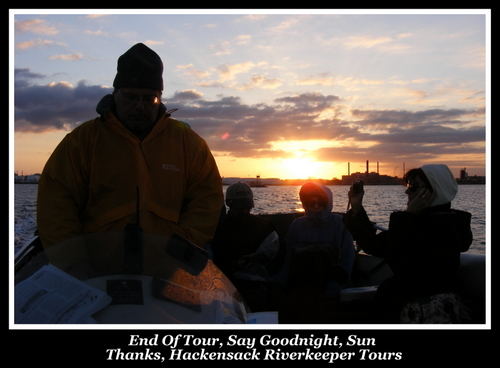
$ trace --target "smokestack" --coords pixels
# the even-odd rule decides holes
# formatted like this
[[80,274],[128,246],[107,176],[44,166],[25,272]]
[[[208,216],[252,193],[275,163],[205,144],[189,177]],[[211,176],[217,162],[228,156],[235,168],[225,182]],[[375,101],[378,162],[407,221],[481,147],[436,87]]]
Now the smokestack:
[[350,176],[350,162],[348,162],[348,176]]
[[368,175],[369,171],[369,160],[367,160],[366,163],[366,172]]
[[377,162],[377,174],[379,174],[379,162]]

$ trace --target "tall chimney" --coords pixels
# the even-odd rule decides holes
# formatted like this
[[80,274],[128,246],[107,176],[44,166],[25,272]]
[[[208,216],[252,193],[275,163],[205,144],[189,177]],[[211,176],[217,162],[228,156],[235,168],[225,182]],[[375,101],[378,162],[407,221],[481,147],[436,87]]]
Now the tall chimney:
[[366,163],[366,172],[368,175],[369,171],[369,160],[367,160]]

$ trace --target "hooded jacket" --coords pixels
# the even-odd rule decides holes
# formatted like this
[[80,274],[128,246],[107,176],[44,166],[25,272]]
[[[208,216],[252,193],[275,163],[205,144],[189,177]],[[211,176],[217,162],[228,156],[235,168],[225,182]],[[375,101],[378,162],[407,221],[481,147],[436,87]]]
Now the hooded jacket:
[[143,231],[170,236],[175,232],[202,247],[213,237],[223,200],[221,178],[214,159],[205,141],[185,124],[170,118],[163,105],[157,121],[149,135],[141,141],[120,122],[109,107],[110,97],[106,96],[97,106],[101,117],[85,122],[64,137],[46,164],[39,181],[37,219],[41,242],[46,247],[66,239],[90,232],[121,231],[129,224],[139,225]]
[[400,304],[410,298],[450,291],[456,291],[457,274],[460,263],[460,253],[468,250],[473,238],[470,225],[471,217],[470,213],[451,208],[451,201],[457,192],[458,187],[447,165],[426,165],[421,167],[431,184],[435,197],[430,207],[419,215],[409,212],[399,211],[391,214],[388,231],[384,231],[377,234],[363,208],[353,217],[351,209],[346,215],[344,220],[359,246],[367,253],[386,259],[393,272],[394,276],[381,284],[377,293],[383,293],[387,298],[398,299]]
[[[338,297],[341,289],[344,287],[352,270],[354,259],[354,250],[353,239],[350,233],[344,226],[341,215],[332,212],[333,204],[332,193],[330,189],[320,184],[307,183],[302,188],[310,185],[309,189],[322,192],[322,197],[327,199],[327,204],[321,212],[316,212],[305,210],[305,215],[294,220],[288,230],[286,237],[286,252],[284,264],[282,270],[276,278],[277,282],[282,285],[289,281],[293,260],[293,255],[298,247],[304,244],[329,244],[334,250],[333,254],[338,254],[340,258],[326,267],[332,269],[336,268],[335,276],[331,277],[327,283],[326,292],[329,295]],[[301,190],[301,200],[303,201],[307,195]],[[306,280],[308,275],[303,274],[299,276]]]

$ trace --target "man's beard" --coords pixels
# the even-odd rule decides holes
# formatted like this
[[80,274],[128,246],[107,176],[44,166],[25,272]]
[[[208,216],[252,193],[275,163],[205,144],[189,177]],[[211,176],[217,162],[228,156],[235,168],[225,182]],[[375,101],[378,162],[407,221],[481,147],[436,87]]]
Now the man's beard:
[[141,115],[133,115],[124,122],[124,125],[133,133],[138,136],[142,136],[150,132],[153,127],[155,122],[150,119],[149,117]]

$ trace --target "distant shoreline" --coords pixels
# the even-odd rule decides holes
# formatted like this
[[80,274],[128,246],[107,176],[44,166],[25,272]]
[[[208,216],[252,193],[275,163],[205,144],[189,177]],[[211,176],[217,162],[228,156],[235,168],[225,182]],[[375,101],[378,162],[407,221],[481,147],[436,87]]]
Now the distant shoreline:
[[[273,186],[294,186],[301,185],[305,183],[310,181],[319,182],[325,185],[343,185],[348,186],[351,184],[337,183],[331,183],[326,180],[306,180],[299,179],[295,180],[285,180],[288,182],[276,184],[272,183],[266,184],[262,187]],[[457,179],[457,185],[485,185],[485,182],[464,182]],[[365,183],[366,186],[385,185],[402,185],[399,183]],[[38,182],[28,182],[26,181],[18,182],[17,181],[13,184],[38,184]],[[223,185],[231,185],[228,183],[223,183]]]

